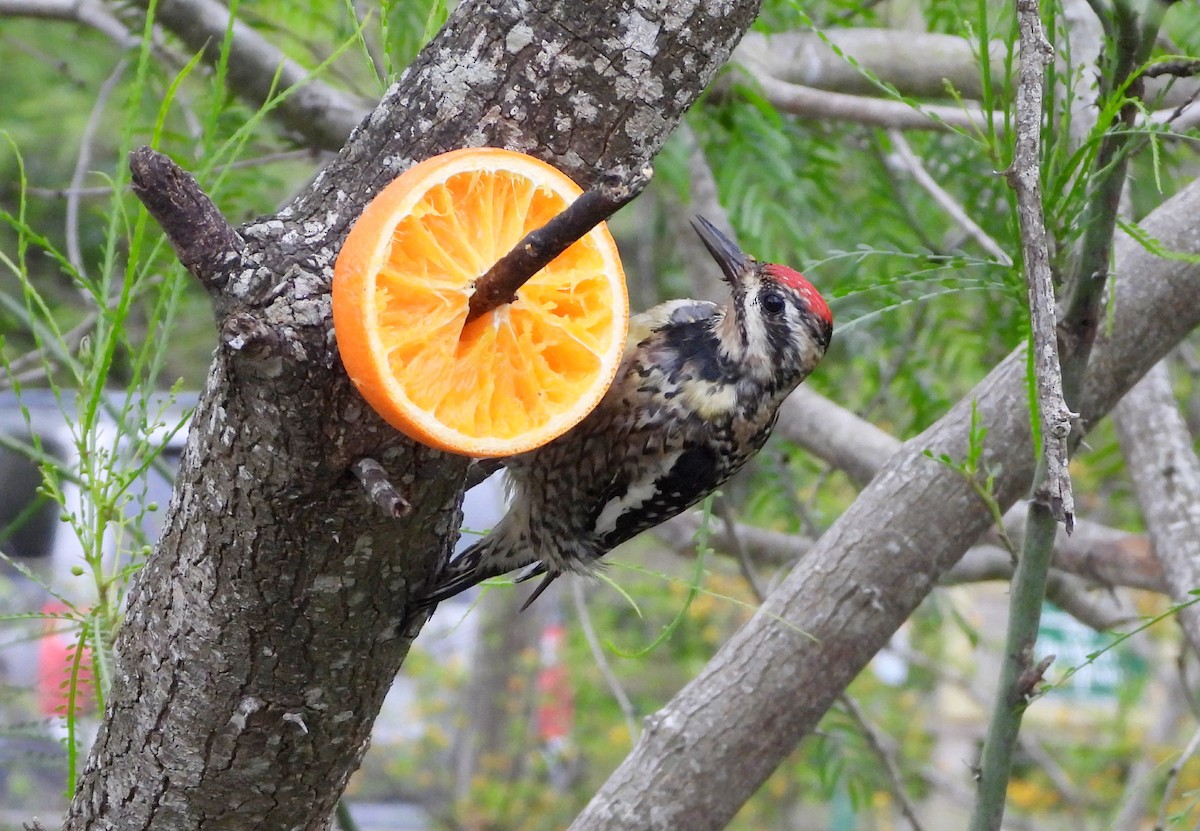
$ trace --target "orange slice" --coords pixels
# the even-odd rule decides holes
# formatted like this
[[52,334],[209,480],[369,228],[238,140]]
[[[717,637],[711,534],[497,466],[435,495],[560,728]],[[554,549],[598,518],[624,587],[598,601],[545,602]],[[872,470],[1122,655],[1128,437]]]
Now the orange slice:
[[528,232],[543,225],[583,192],[573,181],[550,165],[524,154],[490,147],[452,151],[412,166],[377,195],[354,224],[336,260],[333,285],[334,326],[343,363],[356,388],[385,420],[414,440],[442,450],[478,457],[511,455],[538,447],[569,430],[595,407],[609,387],[619,365],[628,323],[628,296],[616,245],[602,223],[531,278],[518,293],[516,300],[465,324],[474,282]]

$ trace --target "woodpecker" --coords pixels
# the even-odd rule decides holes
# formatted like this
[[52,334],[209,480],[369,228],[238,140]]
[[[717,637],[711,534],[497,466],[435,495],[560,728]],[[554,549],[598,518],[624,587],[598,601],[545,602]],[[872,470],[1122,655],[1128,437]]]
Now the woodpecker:
[[720,267],[732,297],[726,305],[683,299],[666,302],[632,318],[621,367],[601,403],[571,431],[539,448],[503,460],[512,496],[508,510],[496,527],[448,564],[421,605],[434,605],[488,578],[529,566],[518,581],[546,575],[523,609],[563,572],[592,573],[604,555],[619,544],[696,504],[739,470],[764,445],[776,421],[780,404],[823,358],[832,336],[832,315],[827,303],[807,279],[787,266],[761,263],[744,253],[709,221],[699,216],[691,224]]

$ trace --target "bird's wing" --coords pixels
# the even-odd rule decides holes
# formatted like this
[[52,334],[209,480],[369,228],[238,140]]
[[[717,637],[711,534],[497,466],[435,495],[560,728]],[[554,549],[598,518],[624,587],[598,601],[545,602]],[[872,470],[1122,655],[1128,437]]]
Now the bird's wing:
[[664,453],[658,466],[643,466],[621,483],[623,487],[613,489],[612,495],[596,510],[593,531],[606,551],[676,515],[687,507],[696,503],[720,484],[720,465],[710,444],[698,444]]
[[671,325],[680,325],[693,323],[713,317],[720,307],[711,302],[686,299],[677,299],[662,303],[631,317],[625,346],[627,356],[636,350],[638,346],[655,332]]

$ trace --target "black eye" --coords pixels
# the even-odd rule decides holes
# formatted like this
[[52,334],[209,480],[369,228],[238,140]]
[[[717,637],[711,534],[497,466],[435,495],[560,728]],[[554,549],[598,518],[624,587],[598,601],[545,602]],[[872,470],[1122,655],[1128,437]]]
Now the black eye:
[[784,313],[787,305],[786,301],[779,293],[772,291],[767,291],[760,298],[760,304],[762,309],[767,315],[778,316]]

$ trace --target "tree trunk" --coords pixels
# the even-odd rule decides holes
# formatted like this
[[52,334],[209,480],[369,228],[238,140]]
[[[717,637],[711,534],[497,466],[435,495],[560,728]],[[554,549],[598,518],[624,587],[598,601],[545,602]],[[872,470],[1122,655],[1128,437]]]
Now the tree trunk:
[[[365,749],[379,705],[425,616],[409,612],[410,593],[430,577],[456,538],[465,460],[416,446],[382,423],[353,390],[338,360],[330,319],[331,265],[348,228],[369,198],[415,160],[463,145],[502,145],[547,159],[587,187],[607,171],[646,164],[725,60],[758,11],[755,0],[732,4],[717,17],[700,4],[561,0],[536,5],[508,0],[465,1],[309,190],[277,215],[232,231],[189,178],[152,153],[135,153],[135,188],[166,231],[180,258],[212,294],[221,339],[191,429],[162,539],[130,594],[126,624],[121,628],[104,724],[79,780],[66,829],[322,828]],[[412,515],[398,520],[374,505],[348,470],[364,456],[378,460],[413,505]]]

